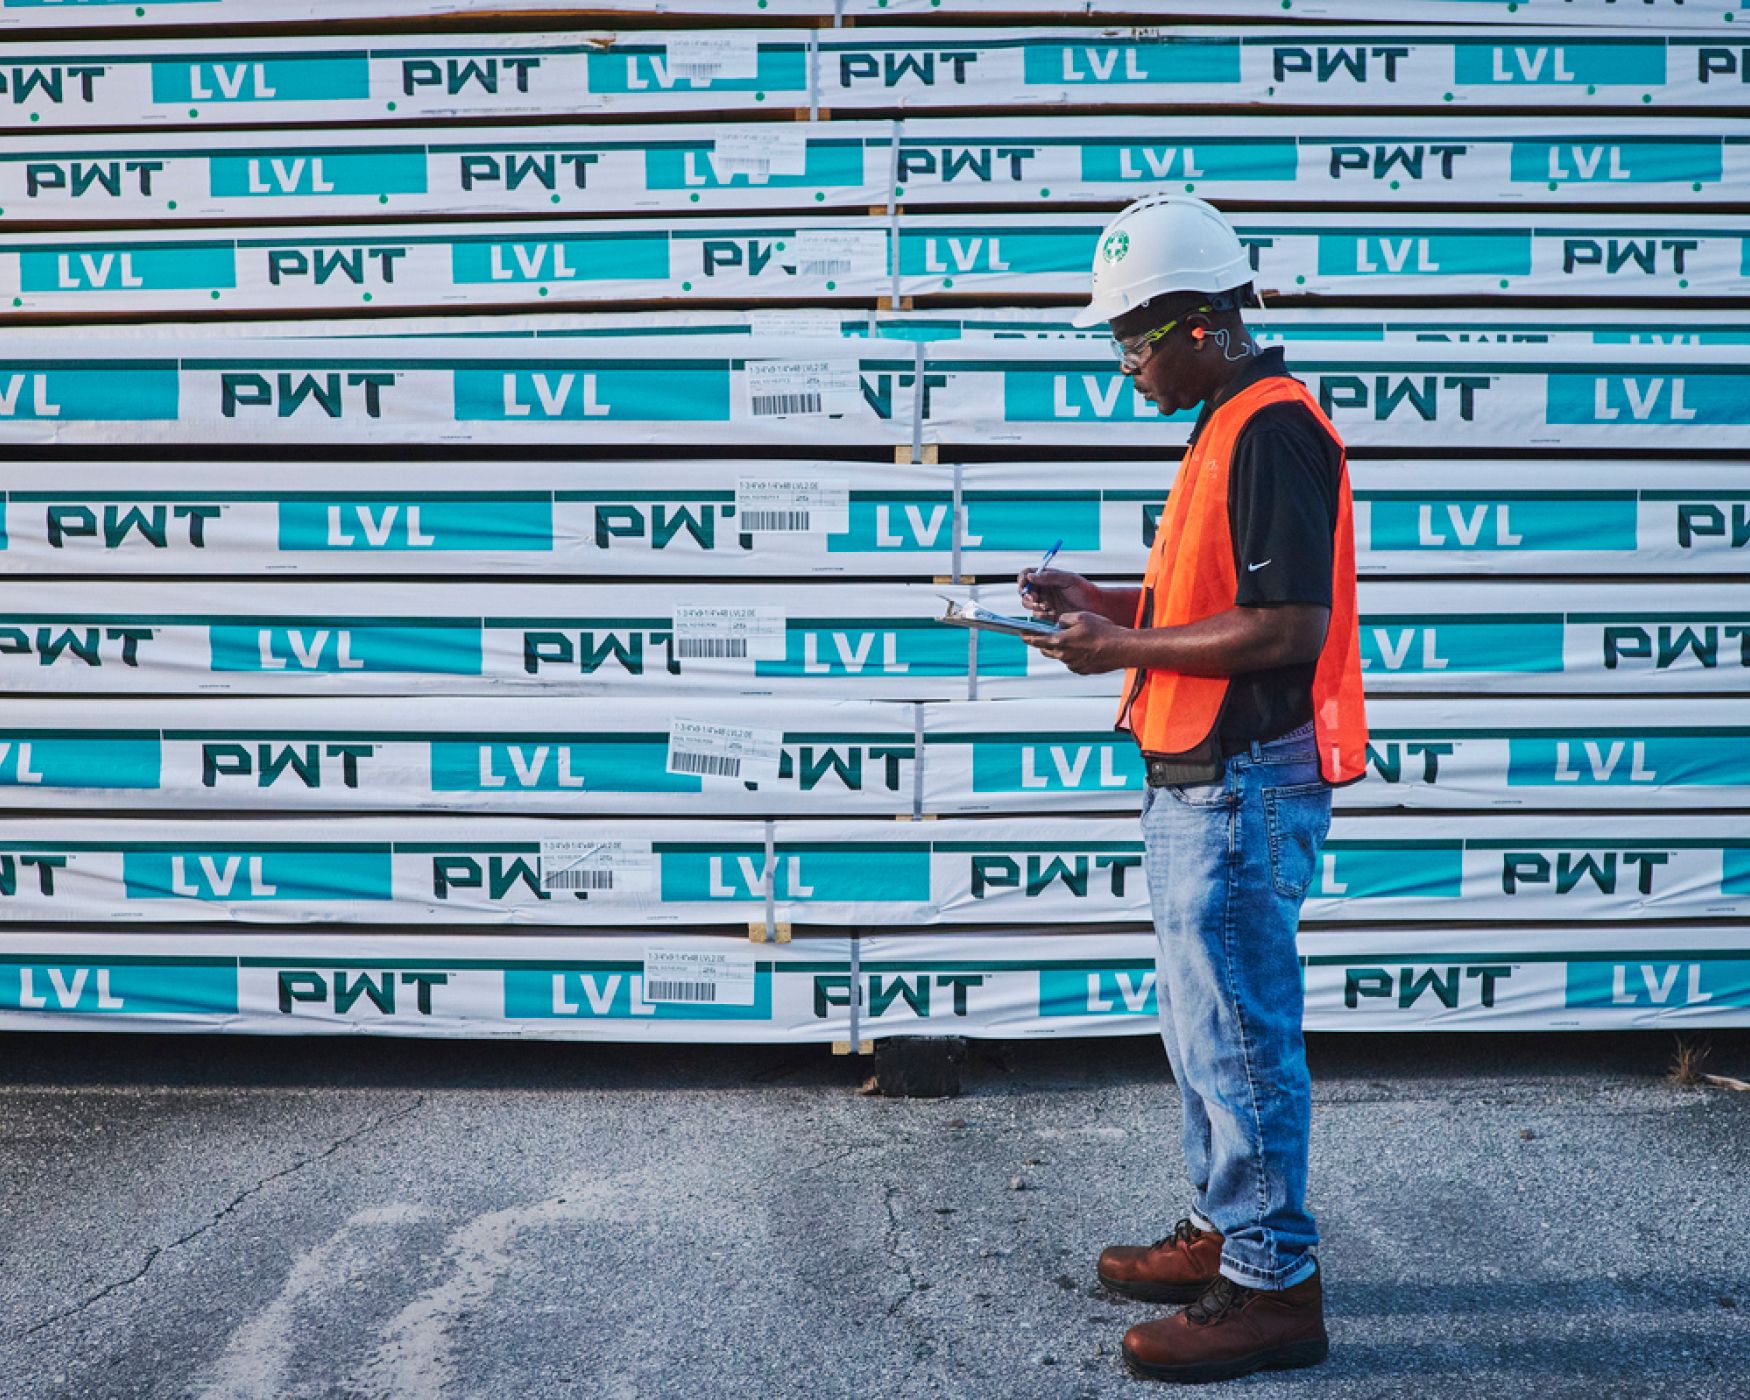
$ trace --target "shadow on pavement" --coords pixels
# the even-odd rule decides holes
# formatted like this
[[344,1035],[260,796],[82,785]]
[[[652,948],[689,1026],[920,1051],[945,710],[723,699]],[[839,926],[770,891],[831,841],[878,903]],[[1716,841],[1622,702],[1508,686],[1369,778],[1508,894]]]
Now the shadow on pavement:
[[[870,1072],[868,1057],[834,1057],[825,1045],[734,1047],[552,1042],[538,1043],[364,1037],[315,1038],[43,1033],[12,1033],[0,1038],[0,1085],[31,1086],[341,1086],[454,1088],[577,1086],[648,1091],[655,1088],[854,1087]],[[1314,1083],[1491,1078],[1657,1078],[1667,1073],[1676,1041],[1669,1030],[1608,1033],[1328,1034],[1308,1036]],[[963,1096],[991,1096],[1168,1078],[1164,1053],[1154,1035],[1044,1041],[973,1041],[964,1074]],[[1750,1078],[1750,1030],[1723,1030],[1698,1037],[1713,1046],[1708,1071]]]

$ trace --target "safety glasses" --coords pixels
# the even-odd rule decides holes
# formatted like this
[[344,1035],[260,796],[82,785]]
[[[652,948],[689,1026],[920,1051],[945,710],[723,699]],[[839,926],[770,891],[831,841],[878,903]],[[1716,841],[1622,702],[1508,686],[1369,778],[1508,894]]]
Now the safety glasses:
[[1159,327],[1127,338],[1111,337],[1109,342],[1116,357],[1120,364],[1137,367],[1146,362],[1152,352],[1148,348],[1168,334],[1189,315],[1209,312],[1213,309],[1211,305],[1205,304],[1193,309]]

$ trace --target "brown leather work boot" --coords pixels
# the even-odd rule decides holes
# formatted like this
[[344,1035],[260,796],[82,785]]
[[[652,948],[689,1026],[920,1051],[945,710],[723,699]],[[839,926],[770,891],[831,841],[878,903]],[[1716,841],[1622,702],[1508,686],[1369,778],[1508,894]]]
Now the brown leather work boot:
[[1284,1291],[1264,1291],[1243,1287],[1222,1276],[1192,1306],[1168,1318],[1134,1326],[1124,1337],[1122,1351],[1131,1371],[1148,1378],[1185,1383],[1224,1380],[1268,1369],[1289,1369],[1319,1364],[1327,1358],[1328,1342],[1323,1322],[1321,1277],[1316,1271],[1311,1277]]
[[1216,1232],[1200,1230],[1189,1218],[1178,1221],[1172,1234],[1148,1246],[1115,1246],[1104,1249],[1097,1263],[1097,1277],[1108,1289],[1132,1298],[1155,1302],[1192,1303],[1202,1296],[1218,1276],[1223,1237]]

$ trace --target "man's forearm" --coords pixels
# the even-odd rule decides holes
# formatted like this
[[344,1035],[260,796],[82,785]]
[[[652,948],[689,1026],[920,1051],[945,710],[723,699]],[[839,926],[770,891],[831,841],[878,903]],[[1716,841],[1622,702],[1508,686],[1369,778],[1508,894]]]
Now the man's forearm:
[[1097,611],[1109,620],[1127,628],[1133,626],[1136,618],[1136,612],[1143,590],[1137,586],[1123,586],[1101,585]]
[[1277,608],[1234,608],[1187,625],[1130,631],[1122,645],[1127,665],[1141,669],[1166,670],[1197,676],[1232,676],[1310,661],[1318,656],[1328,622],[1329,609],[1307,605],[1290,605]]

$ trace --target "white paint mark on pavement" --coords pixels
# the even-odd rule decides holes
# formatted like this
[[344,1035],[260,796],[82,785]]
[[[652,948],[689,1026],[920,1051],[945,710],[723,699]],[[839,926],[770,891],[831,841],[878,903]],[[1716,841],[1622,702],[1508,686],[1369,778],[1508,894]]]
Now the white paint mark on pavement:
[[454,1230],[446,1240],[445,1259],[451,1264],[450,1276],[412,1301],[384,1326],[378,1351],[348,1382],[346,1394],[397,1400],[442,1400],[453,1392],[456,1377],[451,1328],[488,1298],[511,1261],[511,1251],[520,1235],[527,1230],[604,1217],[622,1185],[637,1181],[637,1173],[614,1179],[579,1179],[562,1185],[543,1201],[480,1214]]
[[361,1228],[406,1226],[429,1218],[429,1211],[415,1205],[396,1203],[359,1211],[324,1242],[296,1255],[284,1284],[270,1302],[233,1331],[205,1387],[198,1392],[201,1400],[276,1400],[285,1394],[286,1369],[295,1352],[295,1326],[300,1309],[307,1303],[347,1286],[364,1268],[380,1258],[380,1250],[360,1235]]

